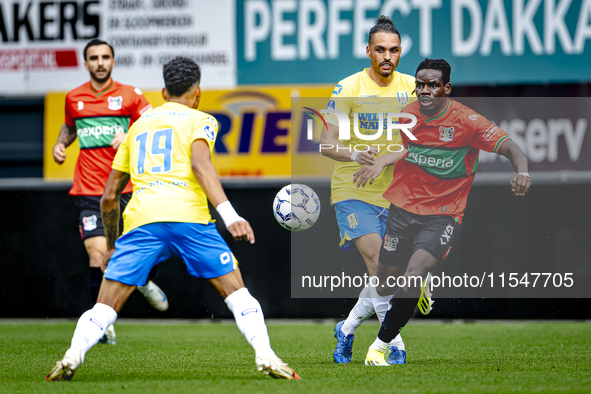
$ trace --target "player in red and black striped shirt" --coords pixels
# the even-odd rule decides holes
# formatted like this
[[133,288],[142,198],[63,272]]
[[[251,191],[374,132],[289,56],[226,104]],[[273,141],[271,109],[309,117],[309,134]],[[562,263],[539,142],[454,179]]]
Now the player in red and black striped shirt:
[[[79,218],[79,231],[89,256],[90,274],[90,286],[92,302],[96,303],[103,275],[100,268],[107,246],[100,210],[100,201],[117,149],[127,136],[128,128],[145,112],[153,108],[138,88],[116,82],[111,77],[111,72],[115,62],[113,48],[106,42],[96,39],[89,42],[84,49],[84,64],[90,75],[90,81],[70,91],[66,96],[65,119],[53,150],[53,158],[60,165],[66,160],[65,149],[78,137],[80,152],[76,165],[73,184],[69,194],[75,197]],[[168,309],[168,302],[163,292],[153,282],[149,281],[146,285],[138,288],[154,308],[162,311]],[[121,197],[121,212],[131,197],[132,185],[128,182]],[[104,342],[114,344],[116,340],[114,330],[109,326]]]
[[[510,183],[512,189],[518,197],[524,195],[530,187],[527,158],[521,149],[507,136],[506,132],[469,108],[447,97],[451,91],[450,77],[451,68],[445,60],[426,59],[419,66],[416,73],[416,95],[418,100],[405,107],[402,112],[414,115],[418,123],[410,129],[416,141],[401,133],[406,151],[398,153],[391,153],[391,161],[396,162],[393,181],[383,195],[390,203],[387,226],[380,253],[378,276],[382,284],[389,277],[405,276],[407,285],[398,289],[390,301],[391,307],[387,313],[377,338],[370,348],[366,358],[366,365],[388,365],[384,358],[387,345],[409,321],[421,296],[421,284],[416,284],[408,278],[419,276],[424,279],[447,255],[460,229],[468,195],[477,169],[479,150],[498,153],[509,159],[516,173]],[[374,178],[376,171],[366,167],[356,173],[355,180],[362,184]],[[430,311],[431,298],[428,292],[421,300],[420,309],[425,314]],[[377,292],[387,294],[388,288],[378,287]],[[411,118],[401,118],[401,123],[411,123]]]

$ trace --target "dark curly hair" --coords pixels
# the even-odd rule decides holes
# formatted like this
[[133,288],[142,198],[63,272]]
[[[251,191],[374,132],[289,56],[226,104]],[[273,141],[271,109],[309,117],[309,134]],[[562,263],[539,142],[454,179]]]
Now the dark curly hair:
[[166,89],[170,95],[178,97],[181,96],[189,90],[194,84],[199,84],[201,75],[200,67],[192,59],[181,57],[177,57],[163,66],[163,75]]
[[87,59],[87,51],[89,47],[93,46],[104,45],[108,45],[111,50],[113,58],[114,58],[114,50],[112,46],[108,43],[104,41],[98,39],[94,39],[89,42],[88,42],[83,51],[84,60],[86,61]]
[[421,62],[417,68],[415,75],[421,70],[425,69],[429,69],[441,71],[442,75],[442,80],[445,86],[450,80],[451,71],[451,67],[448,62],[443,59],[430,59],[426,58],[425,60]]
[[370,29],[368,42],[371,43],[373,35],[379,32],[385,32],[390,33],[397,34],[399,38],[401,37],[399,32],[389,17],[381,14],[377,20],[375,25]]

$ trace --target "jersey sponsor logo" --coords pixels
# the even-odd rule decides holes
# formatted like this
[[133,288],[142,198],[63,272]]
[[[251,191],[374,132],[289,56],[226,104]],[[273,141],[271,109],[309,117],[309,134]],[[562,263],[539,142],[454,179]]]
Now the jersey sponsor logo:
[[82,222],[83,220],[83,227],[85,231],[91,231],[97,228],[97,215],[93,215],[88,217],[83,217]]
[[[379,97],[379,95],[378,95],[363,94],[359,95],[359,97],[364,98],[370,97],[375,98]],[[375,103],[371,103],[369,104],[373,104]]]
[[454,231],[454,227],[451,225],[447,225],[447,226],[444,231],[440,238],[440,242],[442,246],[443,245],[450,243],[451,239],[451,235],[452,236]]
[[448,142],[453,141],[454,129],[454,127],[444,128],[446,127],[440,126],[439,129],[439,134],[440,132],[439,138],[441,141]]
[[335,101],[336,100],[329,100],[329,101],[326,108],[335,109],[336,104]]
[[409,96],[408,92],[404,91],[402,92],[397,92],[397,95],[399,103],[404,106],[405,105],[407,105],[409,101]]
[[118,96],[116,97],[108,97],[108,109],[113,110],[118,110],[122,109],[122,104],[123,100],[122,96]]
[[143,92],[138,88],[136,87],[135,86],[134,91],[136,94],[141,96],[142,94],[143,96]]
[[399,241],[399,237],[390,237],[386,234],[384,237],[384,241],[383,248],[388,251],[393,252],[391,251],[396,251],[397,245]]
[[426,172],[441,179],[456,179],[469,176],[464,161],[464,159],[470,147],[464,147],[451,150],[449,149],[439,149],[433,146],[418,146],[410,144],[408,148],[408,154],[403,160],[418,165]]
[[118,133],[123,133],[127,132],[129,125],[129,118],[125,117],[91,117],[89,118],[80,118],[75,120],[75,121],[80,148],[84,149],[105,147],[110,145],[114,135]]
[[[386,115],[382,112],[361,113],[357,112],[353,112],[353,128],[351,124],[349,117],[351,115],[339,110],[326,108],[319,111],[322,113],[336,116],[338,121],[339,133],[338,139],[342,141],[351,140],[351,129],[355,134],[355,136],[362,140],[367,141],[375,140],[381,137],[385,131],[387,140],[390,141],[397,135],[392,133],[400,129],[412,142],[418,139],[408,130],[417,124],[417,120],[416,116],[410,113],[387,112]],[[364,133],[359,130],[363,128],[377,130],[377,132],[369,133]],[[406,118],[412,121],[409,123],[401,123],[395,119]],[[331,145],[329,144],[320,144],[320,151],[323,145]]]
[[490,141],[492,138],[500,129],[499,127],[495,125],[491,125],[485,132],[483,136],[484,139],[488,141]]
[[206,134],[207,138],[213,141],[215,138],[215,133],[213,127],[210,125],[206,125],[204,128],[204,133]]
[[84,102],[82,101],[78,101],[78,110],[80,111],[84,109]]
[[358,217],[357,217],[356,213],[352,213],[347,217],[348,225],[349,227],[353,229],[357,227],[359,223]]
[[343,88],[344,87],[340,84],[337,84],[334,90],[333,89],[333,94],[338,95],[340,94]]
[[473,114],[468,117],[471,120],[476,121],[478,119],[479,115]]

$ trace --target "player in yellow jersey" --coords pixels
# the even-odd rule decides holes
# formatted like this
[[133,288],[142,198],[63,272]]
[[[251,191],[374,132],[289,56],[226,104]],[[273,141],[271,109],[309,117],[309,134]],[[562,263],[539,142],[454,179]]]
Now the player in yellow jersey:
[[[225,194],[215,170],[210,160],[217,132],[217,121],[212,116],[197,110],[201,92],[199,87],[200,67],[188,58],[176,58],[164,66],[165,87],[162,94],[167,103],[146,113],[130,128],[128,136],[117,152],[101,203],[101,208],[108,248],[103,261],[104,277],[96,305],[80,317],[69,349],[47,376],[47,380],[70,380],[81,365],[88,350],[98,342],[104,330],[116,320],[117,314],[136,286],[144,283],[152,267],[173,255],[180,257],[185,263],[190,274],[204,279],[212,285],[233,313],[238,327],[255,351],[255,360],[258,370],[274,378],[299,379],[298,375],[277,357],[271,348],[261,306],[244,286],[235,257],[216,229],[209,212],[207,200],[216,208],[234,239],[255,242],[254,234],[248,222],[237,214]],[[122,191],[130,179],[134,184],[134,194],[124,213],[124,233],[118,240],[119,202]]]
[[[396,72],[402,51],[400,34],[389,17],[381,15],[370,31],[366,54],[371,60],[370,67],[348,77],[337,84],[326,109],[337,109],[348,115],[351,127],[349,139],[339,141],[339,123],[336,115],[330,114],[325,118],[329,128],[322,131],[321,146],[331,148],[321,150],[324,155],[336,161],[331,182],[331,201],[335,207],[341,238],[340,246],[344,251],[356,246],[362,256],[371,277],[376,277],[381,243],[385,229],[389,203],[381,196],[393,179],[392,167],[384,169],[383,156],[390,152],[396,151],[403,146],[398,129],[392,133],[392,139],[388,140],[384,120],[387,112],[400,112],[414,94],[415,82],[414,77]],[[380,296],[371,285],[362,290],[357,303],[351,311],[347,319],[338,323],[335,328],[337,343],[333,356],[336,363],[347,363],[351,362],[354,331],[375,312],[382,323],[388,307],[389,296]],[[403,340],[398,335],[390,345],[390,355],[388,361],[393,364],[403,364],[407,360]],[[371,166],[376,175],[361,189],[353,182],[355,173],[364,165]],[[360,138],[354,130],[356,112],[359,122],[357,131],[366,138]],[[380,129],[379,113],[383,113],[381,135],[377,135]]]

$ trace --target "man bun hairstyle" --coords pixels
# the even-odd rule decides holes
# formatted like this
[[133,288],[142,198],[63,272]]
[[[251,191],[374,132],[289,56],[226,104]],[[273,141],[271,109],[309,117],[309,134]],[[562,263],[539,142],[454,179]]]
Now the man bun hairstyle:
[[425,69],[429,69],[441,71],[442,75],[442,80],[444,84],[450,83],[451,67],[448,62],[443,59],[431,59],[427,58],[421,62],[417,68],[415,75],[421,70]]
[[177,57],[163,66],[163,75],[166,89],[171,96],[180,97],[190,89],[194,84],[199,84],[201,75],[200,67],[191,59],[183,57]]
[[86,61],[87,59],[87,51],[89,47],[94,46],[104,45],[108,45],[111,50],[113,59],[114,57],[114,50],[112,46],[108,43],[102,40],[98,39],[94,39],[89,42],[88,42],[83,51],[84,60]]
[[384,15],[380,15],[378,19],[376,20],[376,24],[370,29],[368,42],[371,43],[374,34],[379,32],[383,32],[395,34],[400,38],[401,37],[399,32],[392,21],[388,16]]

